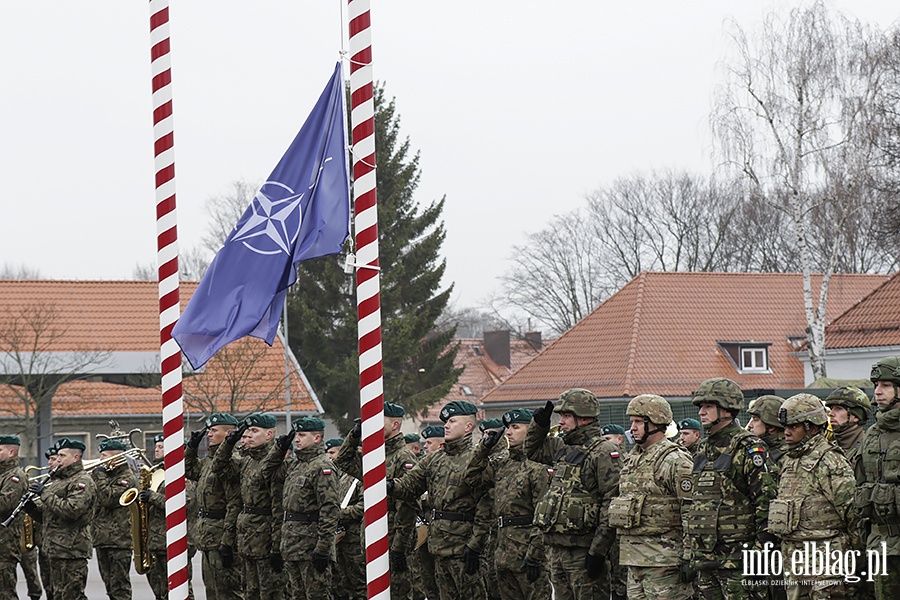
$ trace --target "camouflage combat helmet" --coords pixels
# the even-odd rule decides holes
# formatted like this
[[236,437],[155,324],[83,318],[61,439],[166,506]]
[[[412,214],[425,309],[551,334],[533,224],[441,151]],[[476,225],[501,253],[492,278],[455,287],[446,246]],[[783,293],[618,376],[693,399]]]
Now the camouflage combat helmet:
[[845,386],[837,388],[831,392],[825,401],[825,406],[829,407],[834,406],[840,406],[844,408],[851,414],[855,416],[863,423],[868,419],[868,413],[872,407],[871,402],[867,395],[862,390],[857,387],[851,386]]
[[626,410],[626,416],[635,416],[644,417],[652,423],[656,425],[667,425],[673,421],[673,413],[670,404],[661,396],[650,394],[644,394],[635,397],[629,403]]
[[554,413],[568,412],[573,414],[578,417],[595,418],[599,417],[600,413],[600,408],[599,403],[594,393],[588,390],[579,388],[573,388],[562,393],[558,403],[554,409]]
[[873,384],[879,381],[890,381],[896,385],[900,383],[900,356],[892,356],[880,360],[871,368],[870,379]]
[[801,393],[793,396],[784,401],[779,411],[779,420],[782,426],[805,423],[823,426],[829,421],[824,406],[819,398],[811,394],[805,393]]
[[751,401],[747,410],[748,414],[755,416],[767,426],[781,428],[783,427],[779,420],[779,410],[784,402],[783,398],[773,395],[763,395]]
[[738,384],[727,378],[713,378],[703,381],[699,386],[698,390],[693,393],[692,403],[697,406],[706,403],[716,404],[723,409],[736,413],[744,409],[744,398],[742,390]]

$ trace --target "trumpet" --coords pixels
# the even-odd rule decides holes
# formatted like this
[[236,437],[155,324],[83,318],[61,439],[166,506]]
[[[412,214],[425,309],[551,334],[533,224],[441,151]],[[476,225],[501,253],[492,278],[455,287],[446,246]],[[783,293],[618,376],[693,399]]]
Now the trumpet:
[[[142,458],[144,461],[148,461],[142,449],[134,447],[118,454],[104,459],[95,459],[83,461],[83,467],[86,472],[90,472],[94,469],[100,467],[104,467],[111,470],[116,468],[126,463],[130,459]],[[46,477],[44,475],[39,477]]]

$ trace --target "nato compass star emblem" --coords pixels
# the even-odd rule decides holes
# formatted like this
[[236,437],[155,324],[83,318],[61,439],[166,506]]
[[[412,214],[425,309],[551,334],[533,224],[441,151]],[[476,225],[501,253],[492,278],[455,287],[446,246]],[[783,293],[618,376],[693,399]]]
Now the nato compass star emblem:
[[232,237],[233,242],[240,242],[251,251],[264,255],[271,255],[283,253],[291,255],[293,245],[299,235],[302,215],[299,209],[303,194],[297,194],[287,186],[277,181],[267,181],[260,188],[250,205],[248,211],[251,215]]

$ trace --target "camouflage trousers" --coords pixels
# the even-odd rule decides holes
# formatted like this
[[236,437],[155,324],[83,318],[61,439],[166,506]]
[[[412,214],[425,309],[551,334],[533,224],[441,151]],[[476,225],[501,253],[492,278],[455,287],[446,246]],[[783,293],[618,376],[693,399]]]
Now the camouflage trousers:
[[609,555],[610,563],[610,576],[611,590],[614,596],[625,597],[628,583],[628,567],[620,564],[619,559],[619,543],[614,543],[610,549]]
[[434,558],[435,570],[435,582],[439,592],[439,600],[486,600],[486,591],[484,585],[484,578],[483,567],[473,574],[465,574],[464,569],[464,562],[462,557],[436,557]]
[[693,586],[689,583],[681,583],[679,575],[679,570],[677,566],[645,567],[629,566],[627,572],[627,596],[629,600],[655,600],[664,598],[668,600],[688,600],[694,597]]
[[0,560],[0,600],[19,600],[16,592],[17,578],[17,573],[16,568],[18,563],[14,560]]
[[85,593],[88,571],[88,559],[63,559],[51,557],[52,564],[51,577],[51,583],[55,598],[70,600],[87,600]]
[[705,569],[699,571],[696,583],[701,598],[705,600],[754,600],[761,596],[750,591],[744,584],[742,573],[739,569]]
[[365,565],[365,554],[360,537],[359,527],[351,527],[344,535],[335,547],[336,562],[334,567],[336,576],[332,580],[332,590],[336,598],[343,600],[367,600]]
[[546,572],[542,572],[540,577],[533,583],[528,581],[524,572],[505,569],[497,569],[496,573],[497,581],[497,589],[501,600],[546,600],[552,597],[550,582]]
[[331,583],[333,566],[329,565],[328,569],[321,573],[315,569],[311,560],[287,560],[285,566],[290,583],[291,593],[290,600],[319,600],[331,598]]
[[607,600],[611,597],[610,582],[608,570],[595,580],[588,579],[585,569],[585,561],[588,551],[588,547],[568,547],[553,544],[546,547],[550,573],[550,578],[554,591],[556,600]]
[[202,577],[206,591],[207,600],[242,600],[241,591],[242,587],[241,574],[241,559],[235,555],[233,565],[228,568],[224,567],[218,550],[202,551],[202,559],[201,563]]
[[108,598],[112,600],[132,600],[132,587],[130,577],[132,550],[119,548],[96,547],[95,551],[101,578],[104,583]]
[[39,551],[36,547],[31,550],[23,553],[19,562],[21,566],[26,581],[28,597],[40,598],[42,594],[42,588],[38,570],[38,557]]
[[52,587],[50,560],[45,553],[38,551],[38,561],[40,573],[40,578],[46,594],[47,600],[53,600],[54,598]]
[[[146,574],[147,580],[154,594],[156,600],[168,600],[168,569],[167,564],[168,558],[165,553],[153,553],[153,558],[152,565]],[[188,599],[194,600],[194,597],[191,583],[192,577],[192,563],[191,558],[195,552],[189,552],[188,563]],[[57,596],[60,598],[66,598],[66,596]],[[55,560],[54,562],[54,574],[55,572]]]
[[414,589],[413,596],[414,600],[422,600],[427,597],[430,600],[439,600],[439,591],[437,587],[435,574],[434,559],[427,548],[427,543],[424,543],[409,556],[410,569],[413,574]]
[[285,577],[283,573],[276,573],[272,568],[268,557],[257,559],[246,557],[240,557],[243,568],[243,586],[244,598],[255,600],[279,600],[283,597]]
[[887,576],[875,576],[875,597],[879,600],[895,600],[900,598],[900,556],[893,556],[889,555],[887,558]]

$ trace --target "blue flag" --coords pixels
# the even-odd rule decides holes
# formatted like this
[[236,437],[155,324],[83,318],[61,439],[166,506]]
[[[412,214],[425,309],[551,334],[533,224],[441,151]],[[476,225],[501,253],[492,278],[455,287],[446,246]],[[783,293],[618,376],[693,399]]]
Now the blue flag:
[[273,343],[288,288],[296,279],[296,262],[340,252],[349,234],[350,200],[345,146],[344,93],[341,66],[338,62],[330,81],[301,129],[267,180],[261,187],[215,257],[173,331],[172,335],[194,368],[199,369],[220,349],[233,341],[249,335]]

